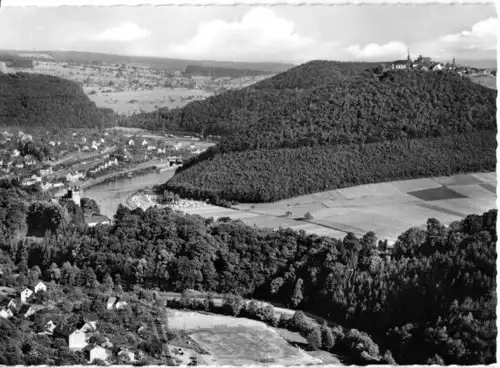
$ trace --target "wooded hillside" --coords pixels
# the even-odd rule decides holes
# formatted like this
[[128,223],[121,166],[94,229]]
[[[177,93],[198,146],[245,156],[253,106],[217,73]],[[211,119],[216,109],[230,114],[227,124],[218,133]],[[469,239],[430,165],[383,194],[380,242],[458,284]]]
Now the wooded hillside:
[[[255,228],[223,218],[216,221],[183,214],[169,209],[131,210],[119,206],[114,224],[91,228],[61,224],[56,228],[49,229],[43,241],[16,240],[14,236],[26,220],[19,216],[12,218],[13,224],[2,231],[9,233],[0,243],[5,264],[13,263],[19,273],[27,274],[28,279],[36,272],[52,282],[71,288],[97,289],[100,284],[118,283],[125,290],[131,290],[138,286],[169,291],[197,290],[239,294],[244,297],[277,302],[321,316],[335,324],[369,333],[374,342],[369,345],[350,346],[356,342],[352,329],[327,349],[360,355],[367,360],[389,349],[398,364],[490,364],[496,362],[496,209],[480,215],[471,215],[446,227],[434,219],[428,219],[426,229],[410,229],[401,234],[391,251],[370,232],[359,238],[349,233],[343,240],[317,236],[285,229],[274,231]],[[3,183],[0,195],[2,212],[20,198],[29,198],[28,194],[9,194],[21,190]],[[20,345],[6,344],[18,357],[15,364],[22,364]],[[7,282],[27,281],[25,276]]]
[[393,71],[379,74],[363,69],[373,65],[316,61],[305,64],[239,91],[232,91],[201,101],[192,103],[181,109],[157,115],[161,119],[168,119],[170,127],[223,136],[218,146],[190,161],[167,183],[167,188],[177,193],[202,199],[218,197],[231,200],[256,202],[271,201],[321,190],[329,190],[357,184],[466,172],[489,169],[494,170],[496,161],[496,140],[489,137],[496,137],[496,92],[449,73]]
[[86,128],[102,126],[112,114],[108,109],[98,109],[95,104],[88,97],[80,86],[73,81],[51,76],[39,74],[18,73],[14,74],[0,74],[0,125],[13,126],[64,128]]

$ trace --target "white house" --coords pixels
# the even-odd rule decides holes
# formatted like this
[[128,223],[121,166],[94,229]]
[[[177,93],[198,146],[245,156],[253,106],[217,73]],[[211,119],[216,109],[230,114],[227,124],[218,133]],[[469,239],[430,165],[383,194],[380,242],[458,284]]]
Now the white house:
[[80,330],[76,330],[70,334],[68,340],[68,347],[73,350],[79,350],[84,349],[87,345],[86,337],[85,332],[84,332]]
[[47,286],[41,281],[37,283],[34,288],[35,293],[40,292],[38,291],[43,291],[43,292],[47,291]]
[[141,146],[144,146],[148,144],[148,141],[145,139],[144,139],[141,144],[143,145]]
[[44,309],[46,308],[42,305],[32,305],[27,308],[26,311],[22,311],[25,318],[27,318],[39,311]]
[[44,183],[41,183],[41,186],[42,190],[46,191],[47,190],[51,188],[53,186],[52,183],[48,182]]
[[432,71],[441,71],[443,68],[442,64],[438,63],[432,67]]
[[11,299],[7,305],[7,308],[11,309],[12,308],[16,308],[17,306],[15,299]]
[[87,321],[79,330],[85,333],[93,332],[97,330],[97,321]]
[[0,318],[2,318],[7,319],[12,317],[13,315],[12,311],[10,309],[3,307],[0,311]]
[[176,150],[180,150],[182,147],[182,143],[176,143],[173,145],[173,149]]
[[113,309],[114,306],[117,300],[117,298],[115,297],[110,297],[107,302],[107,304],[106,308],[109,310]]
[[127,356],[129,361],[132,362],[136,362],[135,355],[132,351],[126,350],[121,350],[118,354],[118,356]]
[[129,144],[127,145],[134,146],[135,143],[134,140],[130,139],[128,143]]
[[51,320],[50,320],[46,323],[45,327],[44,334],[51,335],[52,335],[56,327],[56,324]]
[[82,137],[82,142],[85,143],[86,143],[87,140],[86,137]]
[[157,149],[157,147],[152,145],[148,145],[147,150],[150,151]]
[[107,225],[111,223],[111,221],[108,217],[100,215],[98,216],[93,216],[86,220],[86,222],[89,227],[93,227],[99,224]]
[[50,141],[49,144],[54,147],[55,147],[56,143],[54,141]]
[[106,349],[99,346],[97,346],[95,347],[89,351],[89,361],[91,364],[94,360],[99,359],[104,361],[108,359],[109,355]]
[[83,179],[85,178],[85,174],[77,171],[78,172],[71,173],[73,172],[69,172],[66,176],[66,180],[69,182],[74,182],[80,180],[78,179]]
[[27,288],[23,290],[20,295],[21,301],[22,304],[26,304],[28,300],[31,296],[33,293],[33,291],[28,288]]
[[125,301],[118,301],[115,305],[115,309],[120,309],[124,308],[127,304],[127,302]]

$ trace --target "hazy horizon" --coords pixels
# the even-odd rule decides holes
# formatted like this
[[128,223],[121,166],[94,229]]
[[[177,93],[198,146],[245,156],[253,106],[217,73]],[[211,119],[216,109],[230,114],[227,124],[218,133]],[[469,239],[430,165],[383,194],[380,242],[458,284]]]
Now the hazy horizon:
[[177,7],[155,7],[151,6],[83,7],[70,6],[52,7],[21,7],[11,6],[0,9],[0,49],[7,50],[70,51],[103,53],[115,55],[194,60],[299,64],[312,60],[365,61],[387,61],[405,58],[408,50],[413,58],[421,54],[445,62],[456,58],[458,63],[481,64],[488,63],[496,66],[497,33],[500,27],[494,4],[455,5],[404,5],[291,6]]

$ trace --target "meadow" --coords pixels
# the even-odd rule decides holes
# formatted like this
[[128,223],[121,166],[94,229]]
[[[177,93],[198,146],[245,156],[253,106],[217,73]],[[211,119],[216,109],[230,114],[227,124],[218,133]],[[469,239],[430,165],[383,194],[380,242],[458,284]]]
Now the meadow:
[[[496,207],[496,173],[487,173],[463,174],[446,177],[437,177],[370,184],[300,196],[272,203],[250,204],[239,204],[230,209],[214,206],[182,209],[184,212],[214,218],[227,217],[242,221],[246,224],[276,229],[280,227],[289,227],[295,230],[303,230],[307,233],[343,238],[349,231],[360,237],[370,231],[374,231],[379,239],[387,239],[389,243],[393,243],[399,235],[410,227],[423,227],[429,218],[436,218],[444,224],[449,224],[472,213],[480,213]],[[309,221],[304,218],[308,212],[313,217]]]
[[197,89],[177,88],[156,88],[151,90],[113,92],[98,92],[93,94],[89,94],[89,97],[98,107],[109,108],[121,115],[131,115],[142,111],[147,112],[152,112],[160,108],[166,107],[171,109],[183,106],[192,101],[203,99],[212,95],[212,93]]

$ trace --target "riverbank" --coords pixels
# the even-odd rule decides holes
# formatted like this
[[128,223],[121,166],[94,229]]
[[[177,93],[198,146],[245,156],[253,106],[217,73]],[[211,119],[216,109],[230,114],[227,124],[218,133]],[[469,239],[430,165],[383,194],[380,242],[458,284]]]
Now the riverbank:
[[146,210],[151,207],[166,208],[168,207],[173,209],[182,211],[188,208],[195,208],[208,207],[210,204],[200,201],[182,199],[176,204],[162,204],[158,203],[158,195],[152,192],[153,185],[145,188],[141,189],[130,195],[127,199],[125,203],[127,207],[131,209],[140,208],[143,210]]
[[87,189],[99,184],[105,184],[112,181],[130,177],[140,175],[151,173],[157,171],[159,167],[162,173],[164,171],[175,170],[177,166],[168,167],[164,162],[159,161],[157,162],[148,162],[144,164],[141,164],[133,168],[117,172],[113,172],[94,179],[90,179],[79,185],[81,189]]

